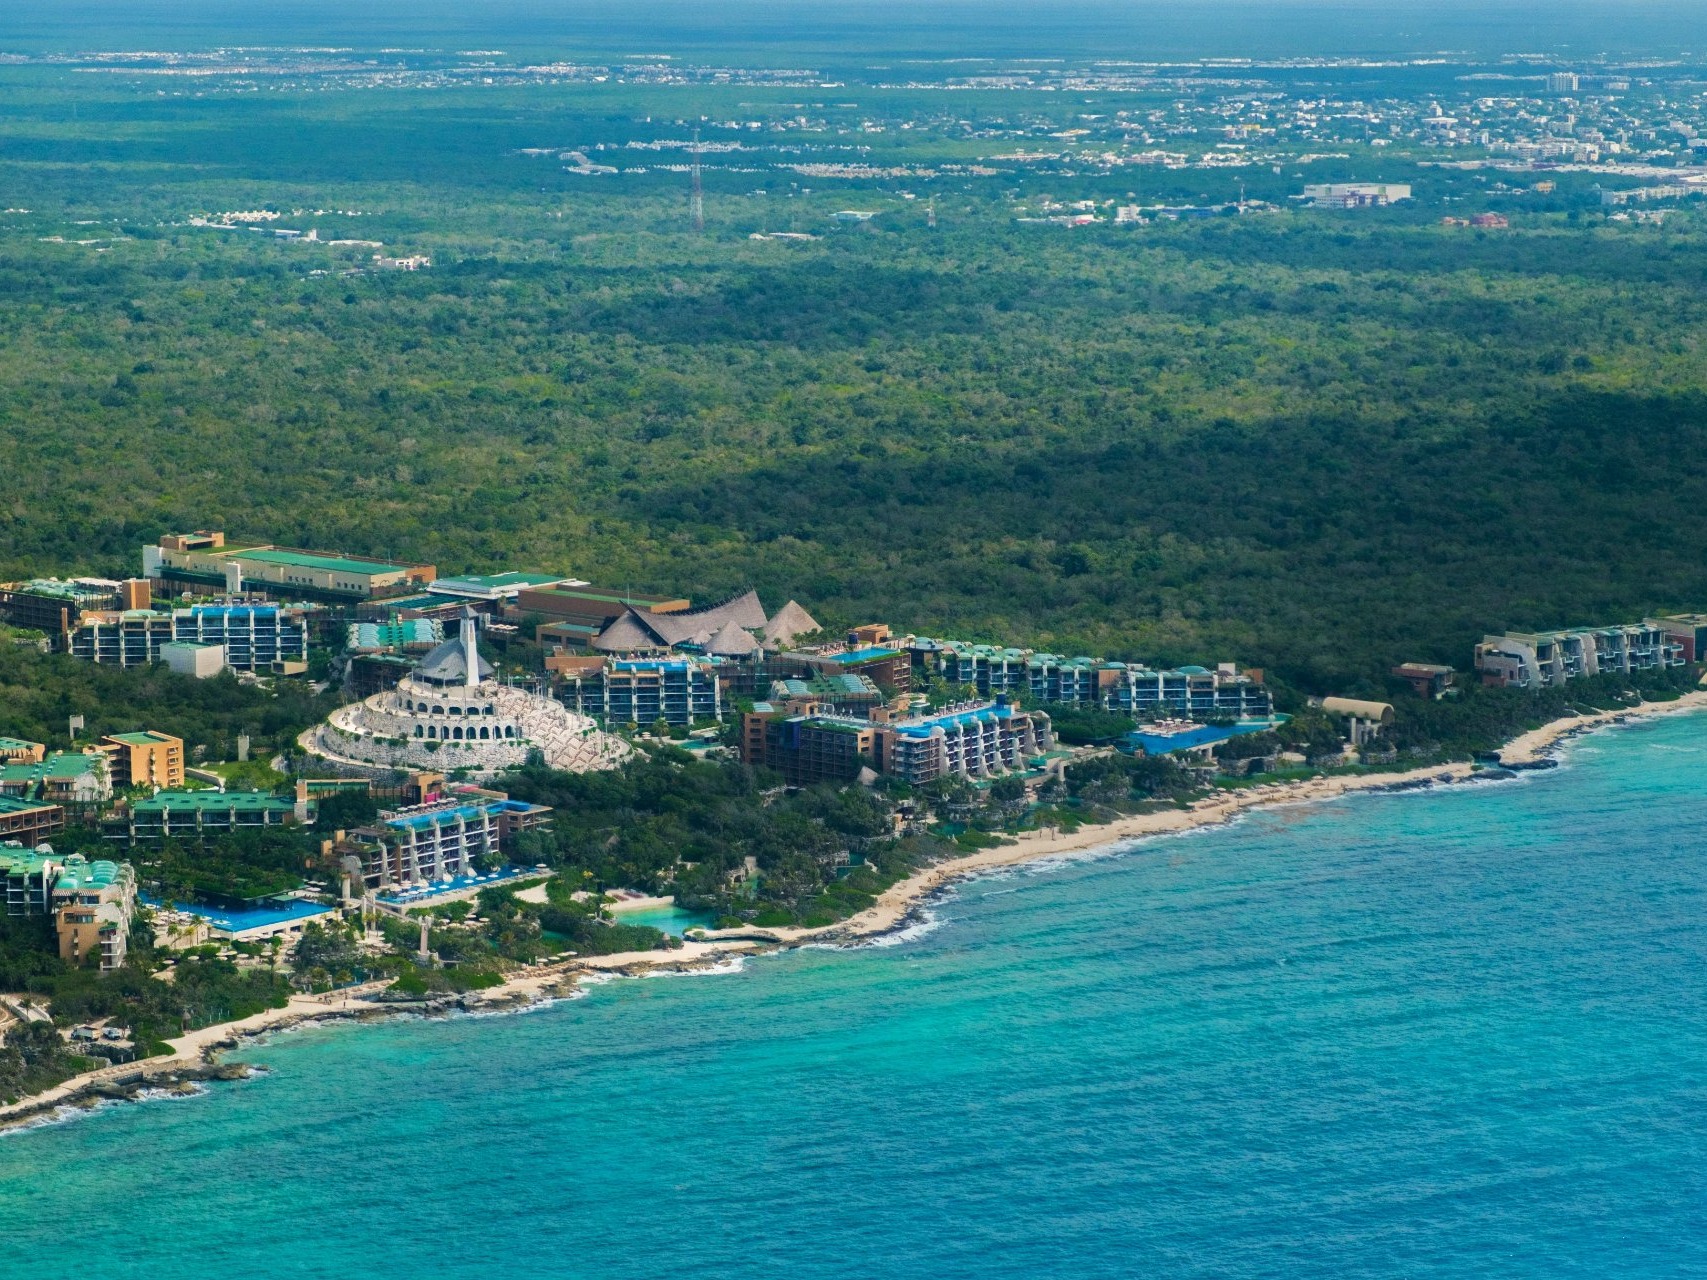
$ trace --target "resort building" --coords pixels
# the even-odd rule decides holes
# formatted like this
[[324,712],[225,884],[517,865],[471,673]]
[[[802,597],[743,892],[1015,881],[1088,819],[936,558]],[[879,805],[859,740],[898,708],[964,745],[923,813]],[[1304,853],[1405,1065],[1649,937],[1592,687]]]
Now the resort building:
[[112,785],[118,789],[147,786],[157,789],[182,787],[185,781],[183,740],[153,731],[139,731],[105,736],[100,747],[108,757]]
[[910,691],[912,687],[912,659],[902,647],[883,641],[870,642],[856,636],[849,643],[817,645],[784,651],[778,655],[778,663],[789,677],[808,679],[860,676],[891,695]]
[[1665,631],[1668,637],[1680,646],[1680,656],[1685,664],[1707,661],[1707,614],[1689,614],[1667,615],[1657,619],[1658,625]]
[[563,585],[524,589],[519,592],[507,616],[514,621],[535,617],[551,628],[558,642],[575,648],[587,648],[596,636],[631,608],[650,615],[683,612],[691,607],[688,599],[633,593],[616,593],[584,585]]
[[6,737],[0,737],[0,764],[37,763],[45,757],[45,744]]
[[59,858],[46,844],[34,849],[0,848],[0,883],[4,884],[7,916],[54,916],[61,959],[79,965],[96,955],[101,971],[108,972],[123,966],[136,902],[136,881],[131,865],[104,860],[90,860],[77,853]]
[[489,575],[467,575],[435,579],[426,587],[429,594],[460,603],[464,601],[489,606],[489,612],[515,603],[523,591],[538,591],[556,587],[571,590],[591,586],[583,580],[565,576],[508,571]]
[[7,916],[14,917],[51,914],[53,907],[53,890],[62,864],[44,844],[38,848],[0,847],[0,879],[4,882]]
[[560,678],[559,695],[566,705],[607,725],[634,724],[646,728],[661,720],[672,726],[687,726],[699,721],[721,719],[724,705],[717,661],[709,658],[677,657],[599,659],[564,657],[547,662]]
[[1214,671],[1191,665],[1159,672],[1142,666],[1110,663],[1104,670],[1113,674],[1102,704],[1108,709],[1126,713],[1140,719],[1172,714],[1197,719],[1263,719],[1273,715],[1272,696],[1253,672],[1241,672],[1231,664],[1222,664]]
[[93,578],[65,580],[47,578],[0,585],[0,620],[12,626],[45,632],[56,650],[65,650],[65,638],[84,613],[91,611],[149,607],[150,600],[149,583],[145,580],[117,581]]
[[0,795],[0,845],[17,845],[30,849],[64,830],[66,825],[66,812],[63,806],[42,801],[25,799],[14,796]]
[[126,959],[129,932],[135,915],[136,889],[134,872],[129,864],[102,860],[90,861],[77,854],[66,856],[52,891],[52,903],[56,919],[60,958],[74,965],[85,963],[91,956],[98,956],[101,972],[110,972],[121,967]]
[[289,673],[303,671],[309,646],[308,610],[300,607],[249,603],[190,606],[165,612],[145,609],[86,613],[70,634],[69,648],[74,657],[127,669],[165,660],[167,646],[219,647],[224,664],[241,671]]
[[424,653],[444,642],[444,628],[441,620],[425,618],[393,618],[384,622],[358,622],[349,624],[346,631],[346,650],[358,653]]
[[54,752],[35,762],[21,762],[0,766],[0,795],[64,806],[85,808],[98,805],[112,799],[113,789],[107,756],[98,748],[83,752]]
[[334,711],[326,723],[303,737],[303,745],[315,754],[349,765],[382,769],[465,769],[481,777],[527,761],[535,752],[550,767],[578,772],[614,767],[630,750],[620,738],[604,733],[590,717],[571,711],[555,698],[498,682],[490,665],[479,655],[473,610],[464,604],[457,636],[432,649],[396,686]]
[[743,718],[743,761],[749,765],[773,768],[792,786],[847,783],[856,779],[862,768],[876,765],[878,727],[865,718],[809,711],[793,714],[767,703],[757,703]]
[[769,701],[774,703],[801,700],[811,701],[841,713],[865,715],[886,701],[883,691],[866,675],[855,673],[815,676],[811,679],[785,678],[774,681],[771,686]]
[[1485,685],[1525,688],[1555,687],[1575,678],[1617,672],[1625,674],[1685,665],[1683,641],[1660,623],[1644,622],[1617,626],[1487,636],[1475,647],[1474,664]]
[[1010,703],[1006,696],[998,696],[993,702],[966,704],[879,725],[877,768],[917,786],[945,776],[984,778],[1027,769],[1029,762],[1054,746],[1049,717],[1041,712],[1024,712]]
[[366,887],[378,890],[433,884],[475,873],[477,859],[493,862],[514,846],[515,838],[524,831],[535,829],[548,822],[551,808],[509,799],[500,793],[485,792],[412,808],[383,812],[379,823],[357,829],[337,840],[331,848],[353,875],[358,871]]
[[693,609],[628,607],[593,638],[590,646],[598,652],[616,654],[661,653],[679,649],[736,659],[747,658],[766,649],[777,650],[798,636],[819,630],[818,624],[793,600],[769,619],[755,591],[747,591],[710,606]]
[[168,837],[187,838],[269,828],[312,820],[312,805],[301,805],[264,791],[165,790],[149,798],[129,802],[120,813],[108,837],[136,841],[153,841]]
[[941,777],[989,778],[1028,768],[1031,761],[1054,746],[1048,715],[1022,711],[1003,695],[991,702],[969,703],[929,713],[893,719],[886,709],[875,709],[868,718],[825,711],[810,704],[759,704],[743,719],[742,748],[745,762],[777,769],[791,785],[850,781],[866,766],[918,786]]
[[404,595],[424,587],[436,578],[434,566],[250,543],[228,545],[223,532],[204,530],[193,533],[168,535],[142,550],[144,575],[167,591],[219,592],[232,595],[249,592],[281,599],[308,600],[347,605],[374,599]]
[[1174,714],[1196,718],[1264,719],[1272,714],[1272,698],[1256,672],[1242,671],[1229,662],[1211,670],[1196,665],[1158,671],[1141,665],[1059,655],[1016,648],[910,636],[900,643],[916,670],[948,683],[970,686],[982,697],[1022,696],[1032,703],[1061,703],[1121,712],[1142,718]]
[[1419,696],[1437,699],[1442,697],[1453,684],[1456,674],[1453,668],[1444,665],[1409,662],[1391,668],[1390,675],[1407,683]]

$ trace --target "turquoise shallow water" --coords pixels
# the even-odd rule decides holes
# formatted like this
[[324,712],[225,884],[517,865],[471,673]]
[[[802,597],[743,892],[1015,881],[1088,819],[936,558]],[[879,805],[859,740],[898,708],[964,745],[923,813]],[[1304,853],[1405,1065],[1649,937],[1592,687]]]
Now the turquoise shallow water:
[[1519,781],[1272,811],[1227,829],[1150,842],[1121,854],[975,882],[938,907],[936,928],[888,947],[767,957],[732,975],[622,982],[525,1016],[305,1030],[250,1050],[272,1074],[188,1100],[129,1106],[0,1139],[0,1276],[51,1275],[96,1258],[103,1277],[749,1277],[1152,1276],[1663,1277],[1707,1274],[1707,868],[1707,718],[1682,717],[1596,735],[1572,748],[1565,768]]

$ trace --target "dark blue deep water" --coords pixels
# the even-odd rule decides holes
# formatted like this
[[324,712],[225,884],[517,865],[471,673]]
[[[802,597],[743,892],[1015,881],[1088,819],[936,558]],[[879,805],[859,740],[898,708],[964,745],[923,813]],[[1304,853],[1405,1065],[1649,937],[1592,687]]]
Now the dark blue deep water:
[[1233,827],[967,884],[937,909],[937,926],[888,947],[792,952],[719,976],[620,982],[528,1015],[304,1030],[249,1050],[272,1074],[182,1101],[123,1106],[0,1139],[0,1276],[269,1277],[989,1277],[1663,1277],[1707,1274],[1707,719],[1680,717],[1598,734],[1570,748],[1565,768],[1519,781],[1267,812]]

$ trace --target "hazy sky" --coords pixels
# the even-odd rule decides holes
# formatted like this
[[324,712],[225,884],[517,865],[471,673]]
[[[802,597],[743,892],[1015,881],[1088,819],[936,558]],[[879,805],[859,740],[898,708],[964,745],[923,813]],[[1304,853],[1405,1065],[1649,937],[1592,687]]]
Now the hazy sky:
[[690,56],[722,52],[821,57],[967,56],[1046,57],[1296,56],[1310,54],[1405,54],[1441,50],[1473,53],[1532,52],[1587,59],[1602,53],[1674,56],[1707,50],[1707,2],[1646,4],[1609,0],[1347,0],[1194,0],[1186,4],[1147,0],[685,0],[49,0],[0,5],[0,52],[191,48],[236,44],[426,45],[441,48],[493,48],[514,55],[669,52]]

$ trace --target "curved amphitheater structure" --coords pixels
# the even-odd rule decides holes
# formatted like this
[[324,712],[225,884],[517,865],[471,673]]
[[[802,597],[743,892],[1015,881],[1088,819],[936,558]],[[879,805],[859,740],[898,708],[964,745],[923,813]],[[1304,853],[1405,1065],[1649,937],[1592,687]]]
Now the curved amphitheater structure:
[[445,772],[462,769],[484,776],[524,762],[537,750],[549,767],[580,773],[614,767],[630,752],[626,742],[599,729],[592,718],[573,712],[552,698],[500,684],[476,650],[473,616],[465,610],[459,634],[434,650],[394,688],[339,709],[303,740],[312,753],[344,763],[395,769],[427,768]]

